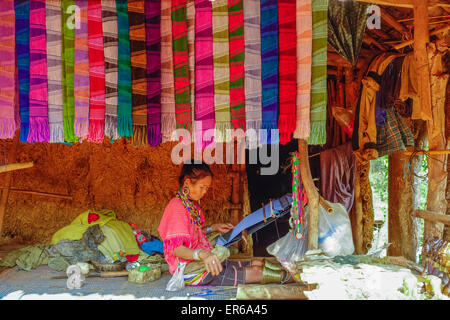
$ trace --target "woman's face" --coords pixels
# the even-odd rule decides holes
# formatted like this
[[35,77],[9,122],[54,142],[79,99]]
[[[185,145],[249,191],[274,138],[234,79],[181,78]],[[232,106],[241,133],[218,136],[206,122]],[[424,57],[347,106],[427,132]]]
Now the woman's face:
[[189,195],[193,200],[198,201],[205,195],[209,188],[212,182],[212,178],[211,176],[207,176],[193,182],[191,179],[187,178],[184,185],[188,187],[189,189]]

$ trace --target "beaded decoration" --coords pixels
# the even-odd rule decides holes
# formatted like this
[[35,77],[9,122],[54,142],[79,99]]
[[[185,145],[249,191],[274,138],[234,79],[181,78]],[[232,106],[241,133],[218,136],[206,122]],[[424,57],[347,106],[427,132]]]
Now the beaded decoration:
[[189,190],[187,187],[183,187],[185,188],[182,188],[177,192],[176,197],[180,198],[182,201],[185,207],[188,211],[190,215],[190,223],[194,225],[198,228],[201,229],[204,225],[205,222],[204,219],[200,205],[197,201],[195,201],[189,197]]
[[296,239],[301,240],[305,238],[307,229],[306,222],[306,216],[304,208],[307,202],[306,191],[303,187],[301,179],[300,168],[300,161],[298,152],[294,152],[292,156],[292,196],[293,200],[291,210],[291,216],[289,222],[291,228],[294,235]]

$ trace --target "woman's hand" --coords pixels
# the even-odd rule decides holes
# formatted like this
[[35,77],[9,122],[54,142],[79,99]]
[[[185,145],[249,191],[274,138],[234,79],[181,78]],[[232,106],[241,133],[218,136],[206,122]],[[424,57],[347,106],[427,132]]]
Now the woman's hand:
[[222,270],[222,265],[220,261],[215,254],[213,254],[210,252],[204,250],[200,250],[199,255],[200,259],[202,259],[205,265],[207,271],[209,272],[214,276],[218,275]]
[[212,232],[216,232],[225,233],[233,229],[235,227],[230,223],[217,223],[211,225],[212,231]]

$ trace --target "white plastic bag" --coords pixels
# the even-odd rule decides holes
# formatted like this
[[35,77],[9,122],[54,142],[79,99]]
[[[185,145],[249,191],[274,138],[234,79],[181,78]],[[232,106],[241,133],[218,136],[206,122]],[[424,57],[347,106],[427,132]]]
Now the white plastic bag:
[[176,270],[169,281],[166,287],[167,292],[168,291],[176,291],[185,287],[184,276],[184,270],[186,266],[186,262],[181,262],[183,263],[179,263]]
[[291,229],[287,234],[278,240],[267,247],[268,253],[276,257],[277,260],[288,270],[293,273],[297,272],[296,262],[303,260],[303,257],[307,250],[307,238],[306,236],[301,240],[296,239]]

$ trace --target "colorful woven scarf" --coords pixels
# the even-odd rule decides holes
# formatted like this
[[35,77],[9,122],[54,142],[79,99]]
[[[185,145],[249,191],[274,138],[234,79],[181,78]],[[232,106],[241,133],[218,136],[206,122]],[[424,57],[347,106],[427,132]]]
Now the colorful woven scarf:
[[30,118],[28,140],[30,142],[45,142],[49,141],[49,129],[47,103],[48,96],[47,93],[47,71],[46,48],[46,30],[45,7],[45,0],[31,0],[30,3],[30,97],[29,106]]
[[[261,51],[262,95],[262,125],[261,129],[264,129],[261,143],[278,143],[278,141],[272,141],[271,132],[272,129],[277,129],[278,109],[278,5],[277,0],[261,0]],[[268,139],[264,139],[265,135]]]
[[173,63],[172,38],[171,4],[171,0],[162,0],[161,3],[161,126],[162,142],[172,141],[172,134],[176,129],[175,106],[174,84]]
[[183,128],[191,131],[192,128],[190,91],[188,61],[187,24],[186,0],[172,0],[171,4],[172,12],[172,24],[173,46],[174,82],[175,94],[176,122],[177,129]]
[[278,18],[279,22],[279,111],[278,126],[280,137],[280,143],[284,145],[291,140],[291,136],[296,127],[296,120],[295,116],[296,108],[296,68],[297,64],[296,57],[296,0],[279,0]]
[[261,91],[261,47],[260,24],[260,5],[258,0],[244,0],[244,27],[245,49],[245,98],[246,126],[247,130],[251,129],[255,130],[256,135],[247,135],[247,148],[256,148],[258,145],[258,139],[262,118]]
[[133,124],[132,115],[132,90],[131,67],[130,41],[129,38],[129,26],[128,9],[126,0],[116,0],[117,19],[118,29],[118,134],[122,137],[130,137],[133,135],[132,122]]
[[88,7],[88,32],[89,62],[90,96],[89,103],[89,133],[86,141],[101,143],[104,137],[105,113],[105,67],[103,42],[102,21],[101,3],[90,1]]
[[61,58],[62,53],[61,22],[61,0],[55,0],[46,2],[46,23],[47,45],[47,57],[48,103],[48,112],[50,139],[50,142],[55,143],[64,143],[64,137],[63,106],[62,63]]
[[229,58],[230,66],[230,98],[231,120],[234,129],[241,129],[245,130],[245,102],[244,75],[245,77],[244,62],[245,47],[244,36],[244,25],[243,0],[228,0],[229,26],[229,50],[230,54]]
[[161,0],[150,0],[145,3],[145,12],[146,42],[147,64],[147,99],[148,127],[148,131],[147,135],[150,146],[155,146],[160,144],[162,140],[161,131],[161,20]]
[[310,114],[311,92],[311,74],[312,52],[312,11],[311,0],[296,0],[296,15],[297,61],[297,67],[296,112],[296,128],[293,137],[299,139],[308,139],[310,132]]
[[147,63],[146,52],[145,16],[145,11],[144,0],[128,0],[128,8],[130,35],[131,65],[132,85],[132,106],[133,128],[133,136],[131,139],[131,143],[136,146],[142,146],[147,144],[147,91],[146,68]]
[[117,122],[118,102],[118,35],[117,18],[116,5],[114,0],[102,0],[102,19],[103,39],[105,62],[105,136],[110,137],[112,141],[119,139]]
[[307,201],[306,194],[306,190],[303,188],[300,171],[300,161],[298,152],[294,152],[292,156],[292,199],[293,197],[291,212],[290,224],[295,238],[299,240],[306,239],[307,233],[307,217],[305,213],[304,207]]
[[15,109],[15,101],[16,103],[15,90],[16,65],[15,56],[15,25],[14,0],[7,0],[5,1],[0,1],[0,43],[2,44],[0,48],[0,89],[1,93],[0,98],[0,139],[6,139],[13,138],[16,130]]
[[79,25],[75,30],[74,61],[74,82],[75,116],[74,124],[75,130],[75,135],[80,138],[80,141],[87,138],[89,131],[89,121],[90,77],[89,53],[88,38],[88,2],[84,0],[75,0],[75,4],[79,9]]
[[227,0],[214,0],[212,4],[213,15],[212,19],[213,27],[213,47],[214,79],[215,120],[215,142],[226,142],[231,140],[231,131],[232,127],[231,123],[230,100],[229,44],[228,21],[228,4]]
[[[195,67],[195,114],[196,124],[201,124],[201,131],[196,129],[195,131],[197,135],[195,141],[202,139],[203,144],[199,146],[203,149],[209,144],[213,142],[213,136],[206,137],[204,134],[206,130],[213,130],[215,125],[214,110],[214,82],[213,59],[212,19],[212,2],[208,0],[196,0],[195,3]],[[201,139],[199,135],[203,135]]]
[[191,139],[193,143],[195,140],[195,125],[194,127],[195,119],[195,51],[195,8],[194,1],[188,1],[186,5],[186,15],[187,33],[188,55],[189,83],[190,96],[191,112],[191,124],[192,122],[191,131]]
[[20,122],[20,135],[19,140],[22,142],[27,142],[29,127],[29,89],[30,85],[29,80],[30,56],[29,36],[30,30],[30,20],[29,22],[30,14],[30,5],[29,1],[21,0],[14,0],[15,12],[15,24],[16,44],[19,90],[19,100]]
[[326,143],[326,116],[327,94],[327,27],[328,0],[312,0],[312,20],[313,24],[312,43],[312,76],[311,88],[310,135],[308,140],[308,144],[313,145],[320,145]]

